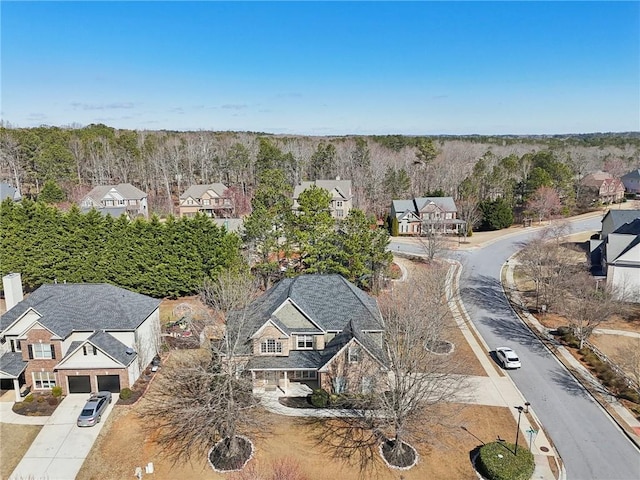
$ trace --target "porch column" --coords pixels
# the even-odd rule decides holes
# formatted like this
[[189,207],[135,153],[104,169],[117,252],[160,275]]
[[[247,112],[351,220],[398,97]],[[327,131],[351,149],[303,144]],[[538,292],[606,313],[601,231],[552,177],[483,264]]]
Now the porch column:
[[284,371],[284,387],[285,395],[288,391],[288,378],[287,371]]
[[15,401],[17,402],[21,402],[22,400],[22,398],[20,394],[20,387],[18,378],[14,378],[13,381],[14,391],[15,397]]

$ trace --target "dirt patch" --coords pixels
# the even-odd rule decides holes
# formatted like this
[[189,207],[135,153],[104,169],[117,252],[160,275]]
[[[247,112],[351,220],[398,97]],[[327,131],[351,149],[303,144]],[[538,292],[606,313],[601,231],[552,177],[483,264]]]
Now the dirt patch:
[[0,449],[0,478],[5,479],[9,477],[27,451],[42,427],[38,425],[24,425],[0,423],[0,445],[3,445]]
[[[482,443],[493,441],[498,436],[509,439],[515,432],[516,423],[508,408],[479,406],[443,405],[438,417],[447,420],[429,429],[428,441],[412,443],[420,457],[419,463],[411,470],[399,472],[391,470],[380,461],[366,478],[420,480],[427,478],[452,480],[475,478],[469,458],[469,452]],[[124,407],[116,405],[104,428],[76,478],[80,480],[118,480],[132,476],[137,466],[143,466],[150,462],[154,464],[154,478],[179,478],[183,480],[200,480],[229,478],[223,474],[215,473],[208,464],[206,452],[191,462],[173,464],[149,435],[145,435],[136,412],[138,407]],[[302,418],[279,416],[267,413],[271,426],[262,438],[251,438],[256,448],[255,458],[248,463],[263,468],[280,459],[288,457],[297,460],[303,473],[310,479],[326,478],[355,479],[361,478],[357,467],[336,461],[318,444],[311,430]]]
[[625,371],[630,378],[635,378],[635,372],[632,371],[630,363],[619,361],[624,352],[629,351],[633,348],[639,348],[640,344],[640,339],[636,338],[618,335],[613,335],[595,334],[590,338],[590,342],[596,346],[600,351],[616,362],[617,365]]

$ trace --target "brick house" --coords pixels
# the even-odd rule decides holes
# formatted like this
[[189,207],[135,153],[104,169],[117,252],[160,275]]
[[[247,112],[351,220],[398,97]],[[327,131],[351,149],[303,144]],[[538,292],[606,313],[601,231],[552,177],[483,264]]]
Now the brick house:
[[236,360],[242,363],[242,370],[250,374],[256,391],[279,389],[286,393],[293,383],[303,383],[312,388],[321,387],[330,392],[339,393],[345,392],[366,393],[372,389],[378,376],[387,374],[387,365],[382,349],[383,322],[376,300],[339,275],[327,275],[313,274],[284,279],[251,304],[245,312],[229,316],[227,332],[239,332]]
[[586,176],[581,180],[581,184],[587,192],[583,193],[590,195],[592,201],[598,201],[603,204],[608,204],[620,202],[624,197],[625,187],[621,179],[615,178],[610,174],[605,172],[596,172]]
[[160,327],[159,322],[159,300],[107,284],[45,284],[23,299],[19,274],[9,274],[3,278],[7,312],[0,318],[0,377],[4,388],[16,390],[16,399],[20,399],[20,390],[48,390],[55,386],[61,386],[64,393],[85,393],[101,390],[116,392],[133,384],[158,352]]

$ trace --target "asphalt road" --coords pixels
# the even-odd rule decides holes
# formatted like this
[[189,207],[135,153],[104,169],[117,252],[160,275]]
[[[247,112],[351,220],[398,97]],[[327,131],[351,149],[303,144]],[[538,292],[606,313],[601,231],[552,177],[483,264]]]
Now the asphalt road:
[[[537,414],[564,461],[568,480],[640,480],[640,452],[595,401],[511,310],[500,283],[500,270],[507,258],[520,249],[535,231],[504,238],[479,250],[451,252],[451,256],[462,262],[463,268],[460,283],[460,295],[472,320],[489,347],[508,346],[516,350],[522,361],[522,368],[508,373]],[[573,224],[573,232],[600,229],[600,218],[578,221]],[[418,252],[418,246],[400,244],[400,251]],[[398,244],[391,244],[391,250],[398,250]]]

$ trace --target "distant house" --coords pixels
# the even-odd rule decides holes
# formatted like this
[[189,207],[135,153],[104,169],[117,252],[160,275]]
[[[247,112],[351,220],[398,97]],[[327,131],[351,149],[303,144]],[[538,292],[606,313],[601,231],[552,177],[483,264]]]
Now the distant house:
[[625,188],[620,178],[614,178],[611,174],[604,172],[595,172],[584,177],[580,182],[583,187],[592,193],[592,201],[598,201],[603,204],[608,204],[620,202],[624,197]]
[[465,223],[464,221],[457,218],[457,209],[453,197],[422,197],[409,200],[392,200],[391,213],[392,218],[396,218],[398,222],[398,231],[399,235],[423,235],[429,232],[442,233],[453,233],[457,234]]
[[383,322],[376,300],[339,275],[326,275],[314,274],[283,279],[250,305],[245,315],[231,315],[227,320],[230,332],[238,332],[240,348],[237,352],[242,362],[241,370],[250,374],[256,391],[279,389],[287,393],[292,383],[303,383],[312,388],[321,387],[330,392],[368,393],[378,376],[387,374],[387,361],[382,348]]
[[158,351],[160,329],[158,300],[108,284],[49,284],[43,285],[23,299],[20,274],[9,274],[2,279],[8,311],[0,319],[0,378],[4,389],[14,389],[18,400],[20,389],[49,390],[56,385],[62,387],[63,393],[87,393],[100,390],[119,392],[122,388],[131,387]]
[[140,216],[149,218],[147,194],[130,184],[125,184],[98,186],[94,187],[84,198],[80,204],[81,210],[85,212],[93,208],[116,217],[124,213],[133,218]]
[[180,196],[179,203],[179,215],[182,217],[191,217],[200,212],[212,218],[231,218],[233,215],[234,207],[232,198],[228,194],[228,189],[223,183],[215,183],[206,185],[192,185]]
[[622,176],[621,180],[627,192],[635,194],[640,194],[640,169],[636,169]]
[[293,197],[294,203],[293,208],[296,209],[299,207],[298,200],[301,193],[312,186],[325,189],[331,194],[330,212],[333,218],[340,219],[345,218],[353,207],[353,203],[352,184],[351,180],[343,180],[338,177],[334,180],[325,180],[305,181],[295,187]]
[[0,202],[8,198],[15,202],[19,202],[22,198],[20,193],[18,189],[9,184],[5,182],[0,182]]

